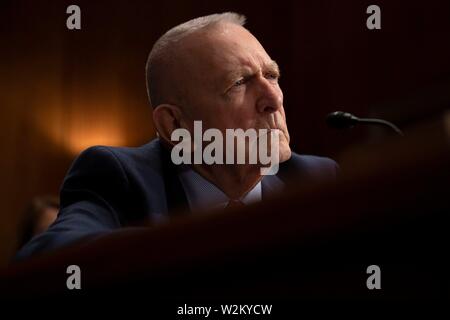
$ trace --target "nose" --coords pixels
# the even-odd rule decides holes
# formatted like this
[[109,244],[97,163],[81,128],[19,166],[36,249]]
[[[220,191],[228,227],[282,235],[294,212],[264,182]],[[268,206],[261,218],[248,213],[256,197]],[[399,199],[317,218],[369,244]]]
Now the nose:
[[259,81],[257,98],[256,105],[258,112],[263,113],[273,113],[281,109],[283,104],[283,94],[281,89],[276,81],[262,77]]

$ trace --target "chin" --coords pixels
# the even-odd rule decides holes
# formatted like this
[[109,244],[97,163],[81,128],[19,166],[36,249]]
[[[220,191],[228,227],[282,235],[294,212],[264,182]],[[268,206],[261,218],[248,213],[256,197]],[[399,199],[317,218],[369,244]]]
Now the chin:
[[291,150],[289,146],[289,145],[284,146],[283,144],[281,147],[280,145],[279,158],[279,162],[281,163],[286,161],[290,159],[292,154]]

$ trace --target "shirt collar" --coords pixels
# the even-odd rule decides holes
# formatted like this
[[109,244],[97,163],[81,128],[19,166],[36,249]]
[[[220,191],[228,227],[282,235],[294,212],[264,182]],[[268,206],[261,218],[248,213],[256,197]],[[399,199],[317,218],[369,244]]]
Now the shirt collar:
[[[228,204],[229,200],[225,193],[198,173],[191,168],[187,167],[183,167],[179,173],[180,180],[186,195],[190,207],[192,211],[204,211],[213,209],[224,208]],[[255,202],[261,201],[262,197],[262,189],[261,182],[260,182],[244,196],[240,199],[244,204],[248,205]]]

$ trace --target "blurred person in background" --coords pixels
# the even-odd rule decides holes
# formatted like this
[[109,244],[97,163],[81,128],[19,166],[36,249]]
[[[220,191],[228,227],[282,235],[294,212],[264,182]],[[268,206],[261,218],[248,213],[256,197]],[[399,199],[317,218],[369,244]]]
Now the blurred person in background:
[[45,232],[48,228],[56,219],[59,209],[59,202],[58,197],[51,195],[47,195],[45,196],[38,196],[32,199],[32,200],[25,210],[23,218],[19,228],[18,247],[20,249],[35,236]]

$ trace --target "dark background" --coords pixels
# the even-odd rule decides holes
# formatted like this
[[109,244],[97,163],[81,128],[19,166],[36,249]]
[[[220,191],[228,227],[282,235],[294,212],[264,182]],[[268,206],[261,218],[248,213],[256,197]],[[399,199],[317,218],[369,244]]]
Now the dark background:
[[[23,210],[33,196],[57,193],[65,173],[76,155],[86,147],[97,144],[139,146],[155,136],[146,95],[144,69],[147,55],[156,39],[169,28],[198,16],[227,11],[243,13],[248,19],[247,28],[257,37],[280,66],[282,73],[281,85],[285,95],[285,106],[294,151],[335,157],[352,145],[373,138],[378,132],[355,127],[352,131],[340,132],[325,127],[324,116],[329,112],[341,109],[363,116],[378,115],[395,122],[403,128],[435,115],[449,106],[450,78],[450,1],[239,1],[143,1],[1,1],[0,8],[0,123],[1,169],[0,190],[2,207],[0,215],[0,263],[6,263],[15,250],[17,229]],[[75,3],[81,7],[81,30],[67,30],[66,25],[66,7]],[[381,7],[381,30],[367,30],[366,25],[366,7],[375,3]]]

